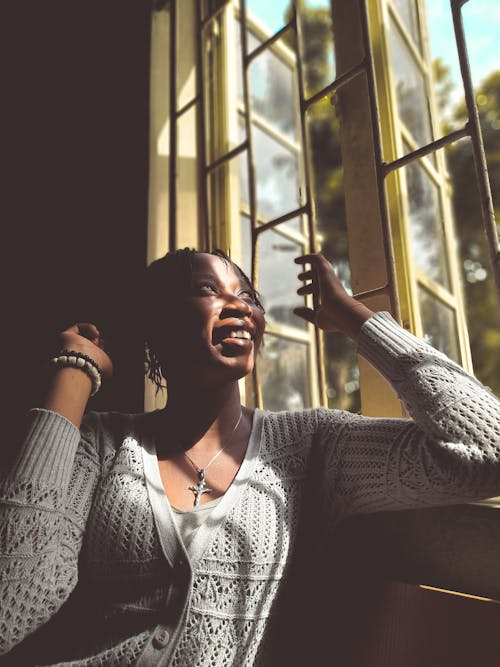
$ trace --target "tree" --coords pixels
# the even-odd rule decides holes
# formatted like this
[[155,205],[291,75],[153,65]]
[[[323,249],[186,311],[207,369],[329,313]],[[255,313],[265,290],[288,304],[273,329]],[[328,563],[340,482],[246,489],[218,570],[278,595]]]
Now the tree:
[[[447,148],[447,159],[453,191],[452,195],[460,261],[462,269],[468,327],[474,370],[479,379],[500,396],[500,308],[493,278],[489,255],[481,222],[480,205],[476,184],[470,141],[460,141]],[[500,207],[500,71],[494,71],[481,83],[476,92],[486,157],[489,173],[496,218],[499,219]],[[465,105],[462,101],[450,114],[453,123],[464,124],[468,118]],[[437,79],[440,89],[449,91],[449,72],[441,67]],[[438,97],[445,106],[447,99],[445,95]]]
[[[339,131],[339,121],[328,95],[311,106],[307,115],[307,123],[317,228],[322,253],[330,260],[347,289],[351,285],[343,180],[343,173]],[[301,46],[306,97],[310,97],[333,80],[333,33],[329,8],[309,7],[301,1],[298,5],[302,27],[303,39]],[[348,337],[339,333],[328,333],[324,335],[325,370],[329,407],[360,411],[360,401],[357,362],[355,348]],[[289,39],[293,41],[294,35],[289,32]],[[286,20],[290,18],[290,8]]]

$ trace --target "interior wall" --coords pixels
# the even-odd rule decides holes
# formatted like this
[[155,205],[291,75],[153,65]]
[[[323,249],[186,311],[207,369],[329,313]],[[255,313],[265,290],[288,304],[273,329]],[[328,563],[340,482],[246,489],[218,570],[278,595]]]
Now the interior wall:
[[59,3],[25,3],[11,7],[3,27],[9,31],[7,69],[2,91],[3,103],[2,115],[4,194],[1,199],[3,250],[2,274],[3,293],[2,342],[5,415],[14,418],[39,401],[45,383],[47,359],[57,350],[53,334],[77,321],[94,321],[101,330],[115,365],[115,376],[91,402],[91,409],[142,410],[143,400],[143,347],[134,310],[134,287],[146,260],[150,6],[134,0],[87,0],[83,3],[67,0]]

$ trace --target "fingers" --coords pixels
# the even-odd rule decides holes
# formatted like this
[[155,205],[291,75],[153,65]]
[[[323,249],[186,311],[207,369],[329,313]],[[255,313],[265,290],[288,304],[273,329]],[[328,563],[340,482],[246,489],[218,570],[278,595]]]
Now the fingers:
[[[314,281],[316,271],[315,270],[313,265],[313,268],[302,272],[298,274],[298,279],[302,281],[310,280],[311,282],[300,286],[297,290],[297,294],[301,296],[313,295],[314,306],[316,309],[318,302],[317,288]],[[299,257],[295,259],[295,263],[311,263],[315,262],[318,255],[308,254]],[[314,321],[302,314],[298,316],[303,317],[309,321]]]
[[62,333],[72,333],[77,334],[89,340],[100,347],[104,344],[98,329],[95,324],[91,323],[84,322],[82,323],[76,323],[67,329]]
[[315,265],[325,264],[330,265],[322,253],[309,253],[298,257],[294,259],[294,262],[298,264],[303,264],[308,263],[314,266]]
[[298,316],[315,325],[315,313],[312,309],[305,307],[298,307],[294,308],[293,312]]

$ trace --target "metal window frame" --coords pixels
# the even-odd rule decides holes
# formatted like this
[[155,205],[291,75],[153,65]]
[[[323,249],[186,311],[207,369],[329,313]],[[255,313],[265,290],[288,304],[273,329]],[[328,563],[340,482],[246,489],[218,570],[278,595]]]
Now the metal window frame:
[[[359,0],[360,17],[364,55],[360,61],[309,98],[305,94],[302,66],[300,13],[297,9],[298,0],[294,0],[292,17],[289,22],[251,53],[247,54],[246,15],[246,0],[239,0],[242,56],[244,65],[243,90],[247,112],[245,116],[247,140],[208,165],[206,155],[204,74],[203,65],[203,33],[210,21],[227,7],[231,0],[222,4],[209,14],[202,12],[203,0],[194,0],[196,11],[196,96],[181,108],[177,108],[177,85],[176,56],[178,47],[177,30],[177,0],[167,2],[170,15],[170,96],[169,245],[172,250],[177,245],[177,195],[178,119],[195,106],[197,111],[199,134],[197,143],[200,169],[199,188],[199,219],[201,223],[201,237],[206,244],[211,244],[211,232],[208,217],[208,192],[207,179],[211,172],[246,151],[249,177],[249,212],[252,234],[252,279],[256,280],[258,272],[257,240],[260,234],[294,217],[304,216],[307,221],[309,252],[317,251],[315,207],[312,196],[310,154],[305,120],[307,111],[315,102],[341,89],[359,76],[366,77],[376,172],[376,178],[382,237],[387,275],[385,283],[356,294],[355,298],[363,301],[382,294],[388,298],[393,315],[401,320],[387,199],[386,184],[388,176],[417,160],[430,171],[425,157],[454,142],[467,137],[471,142],[477,183],[480,195],[482,225],[489,251],[496,289],[500,301],[500,259],[499,242],[477,105],[475,100],[461,9],[468,0],[450,0],[468,119],[464,126],[386,163],[383,158],[379,108],[368,4],[367,0]],[[253,147],[250,138],[252,116],[249,101],[248,68],[253,59],[280,39],[289,30],[295,30],[297,37],[296,48],[302,143],[304,147],[304,172],[305,188],[303,204],[295,210],[273,220],[261,221],[257,213]],[[321,404],[327,404],[321,331],[315,329],[317,372],[319,383]],[[254,376],[254,389],[257,404],[262,404],[262,399],[257,371]],[[391,15],[397,21],[397,13],[390,4]],[[407,29],[401,24],[403,37]]]

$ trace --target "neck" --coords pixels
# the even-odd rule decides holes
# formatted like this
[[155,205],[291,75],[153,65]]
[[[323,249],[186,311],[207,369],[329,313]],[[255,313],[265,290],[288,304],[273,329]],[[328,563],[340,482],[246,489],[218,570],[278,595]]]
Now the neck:
[[189,449],[199,442],[206,448],[217,448],[224,444],[224,440],[231,435],[241,415],[241,409],[239,388],[237,381],[229,384],[214,388],[169,386],[167,405],[162,412],[161,426],[170,442],[176,441],[183,449]]

